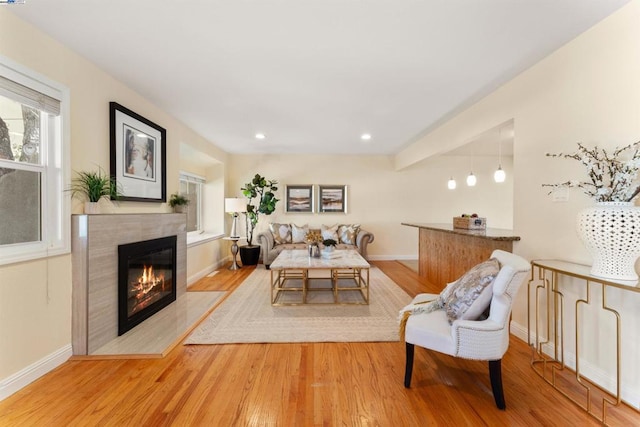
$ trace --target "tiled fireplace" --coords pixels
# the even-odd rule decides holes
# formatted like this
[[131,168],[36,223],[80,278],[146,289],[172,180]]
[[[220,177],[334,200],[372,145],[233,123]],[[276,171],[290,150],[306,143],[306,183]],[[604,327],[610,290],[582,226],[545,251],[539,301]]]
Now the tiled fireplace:
[[[72,319],[72,342],[74,355],[89,355],[98,349],[164,308],[186,292],[186,231],[185,216],[181,214],[108,214],[104,215],[72,215],[73,308]],[[119,307],[119,300],[124,303]]]

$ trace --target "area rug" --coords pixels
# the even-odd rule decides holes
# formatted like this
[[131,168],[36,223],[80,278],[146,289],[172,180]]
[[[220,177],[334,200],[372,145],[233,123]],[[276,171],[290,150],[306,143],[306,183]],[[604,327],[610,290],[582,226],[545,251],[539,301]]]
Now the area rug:
[[[200,324],[183,343],[188,344],[261,343],[312,342],[360,342],[399,341],[397,317],[399,310],[411,301],[411,297],[378,269],[373,266],[370,270],[370,305],[330,305],[270,306],[270,272],[260,265],[237,289]],[[331,291],[312,292],[312,298],[318,301],[323,298],[331,298]],[[322,285],[321,281],[314,281],[313,286]]]

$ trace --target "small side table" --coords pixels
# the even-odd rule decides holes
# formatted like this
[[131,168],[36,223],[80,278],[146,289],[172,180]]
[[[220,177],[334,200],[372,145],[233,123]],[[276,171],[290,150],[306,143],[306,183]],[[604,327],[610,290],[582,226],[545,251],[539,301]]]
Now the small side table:
[[241,267],[237,262],[238,245],[237,242],[242,238],[240,237],[224,237],[223,240],[225,240],[232,241],[231,252],[233,256],[233,262],[231,266],[230,265],[229,270],[237,270],[241,268]]

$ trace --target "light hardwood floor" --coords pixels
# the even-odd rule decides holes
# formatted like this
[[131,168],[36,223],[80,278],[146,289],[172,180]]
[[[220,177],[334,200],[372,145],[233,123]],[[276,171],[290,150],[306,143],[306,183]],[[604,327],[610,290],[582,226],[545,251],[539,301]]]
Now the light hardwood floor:
[[[503,377],[507,406],[506,412],[498,410],[493,402],[486,363],[462,360],[416,348],[412,389],[403,388],[404,343],[329,343],[178,346],[162,359],[100,360],[69,361],[49,374],[0,403],[0,426],[295,426],[417,426],[428,425],[547,426],[600,425],[596,421],[559,394],[533,373],[529,365],[530,351],[524,342],[512,336],[510,348],[503,360]],[[418,277],[416,273],[397,261],[374,263],[410,294],[439,291]],[[246,268],[235,272],[222,269],[219,273],[196,284],[191,290],[232,290],[253,270]],[[640,425],[640,415],[628,407],[610,411],[610,425]]]

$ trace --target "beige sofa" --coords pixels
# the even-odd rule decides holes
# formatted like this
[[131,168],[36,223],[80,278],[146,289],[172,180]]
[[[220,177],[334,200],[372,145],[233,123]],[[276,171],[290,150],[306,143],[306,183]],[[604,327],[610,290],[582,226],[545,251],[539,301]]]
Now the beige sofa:
[[269,230],[262,232],[257,235],[257,241],[261,248],[261,255],[264,265],[268,268],[282,250],[287,249],[307,249],[308,245],[304,239],[304,235],[309,231],[319,231],[325,239],[332,238],[338,242],[336,249],[354,249],[358,251],[363,258],[367,259],[367,248],[368,244],[374,241],[374,235],[368,231],[364,230],[357,224],[342,224],[328,227],[323,225],[319,227],[307,226],[298,227],[294,224],[277,224],[273,223],[269,225]]

